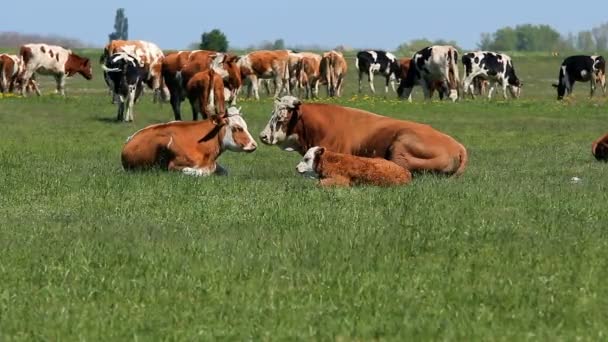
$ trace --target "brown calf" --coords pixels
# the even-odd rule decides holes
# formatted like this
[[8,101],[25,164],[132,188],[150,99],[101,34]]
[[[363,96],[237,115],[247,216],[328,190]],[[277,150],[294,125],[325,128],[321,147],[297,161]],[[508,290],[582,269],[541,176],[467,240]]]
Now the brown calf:
[[[188,82],[186,87],[188,96],[190,103],[193,108],[198,107],[198,111],[204,120],[213,115],[221,115],[225,114],[225,99],[224,84],[222,76],[212,68],[196,73]],[[197,120],[197,114],[193,109],[193,120]]]

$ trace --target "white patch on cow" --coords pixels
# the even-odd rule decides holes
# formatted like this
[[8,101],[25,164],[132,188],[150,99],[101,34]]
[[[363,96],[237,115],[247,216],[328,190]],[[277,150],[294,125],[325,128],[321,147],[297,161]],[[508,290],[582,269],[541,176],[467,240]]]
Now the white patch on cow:
[[367,52],[371,55],[374,62],[377,61],[377,53],[375,51],[371,51],[371,50]]
[[313,178],[318,178],[318,174],[316,173],[314,169],[316,154],[320,147],[316,146],[308,149],[308,150],[297,165],[296,170],[302,175],[306,177]]
[[192,176],[198,176],[196,177],[204,176],[208,176],[212,174],[214,170],[213,171],[207,168],[190,167],[186,167],[182,169],[182,171],[185,175]]
[[567,71],[567,68],[564,64],[561,68],[563,76],[563,78],[562,82],[566,89],[565,95],[568,95],[571,91],[571,85]]
[[387,58],[393,62],[395,62],[397,60],[395,55],[389,52],[386,52],[386,54]]
[[376,72],[380,71],[381,65],[382,64],[377,63],[374,63],[370,64],[370,72]]
[[172,137],[171,135],[170,140],[167,145],[166,148],[169,149],[173,142],[173,135]]
[[587,70],[582,70],[580,74],[582,79],[586,80],[588,76],[588,74]]

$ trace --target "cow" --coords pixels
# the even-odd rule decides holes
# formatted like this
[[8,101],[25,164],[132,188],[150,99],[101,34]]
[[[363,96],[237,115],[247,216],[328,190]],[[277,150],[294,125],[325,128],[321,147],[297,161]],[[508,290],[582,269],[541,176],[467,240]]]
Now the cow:
[[224,175],[228,172],[216,162],[219,157],[225,150],[237,152],[254,152],[258,146],[247,129],[247,125],[238,108],[230,106],[224,116],[214,116],[208,120],[186,122],[178,121],[153,125],[143,128],[127,138],[121,154],[122,167],[126,170],[143,170],[158,167],[165,170],[178,171],[190,176],[208,176],[212,174]]
[[337,186],[370,185],[380,186],[403,185],[409,183],[412,177],[411,172],[392,162],[382,158],[372,158],[360,157],[347,154],[333,152],[323,147],[316,146],[309,149],[298,164],[296,170],[302,175],[318,179],[321,186]]
[[318,97],[318,92],[321,75],[320,72],[320,67],[322,56],[317,54],[309,53],[301,58],[296,68],[297,72],[296,71],[297,84],[300,89],[305,89],[305,98],[314,98]]
[[496,82],[503,88],[503,98],[507,100],[507,87],[513,98],[518,98],[520,95],[522,83],[516,75],[514,67],[511,59],[509,55],[488,51],[478,51],[466,53],[462,57],[462,62],[464,66],[465,74],[463,85],[465,96],[468,92],[474,99],[475,87],[475,78],[488,79],[490,86],[488,93],[488,99],[491,99]]
[[592,153],[596,160],[601,161],[608,162],[608,134],[604,134],[604,135],[595,140],[592,144]]
[[358,90],[360,94],[362,91],[362,79],[364,74],[367,74],[369,85],[372,93],[375,94],[374,81],[374,75],[379,74],[385,77],[386,81],[385,86],[385,93],[388,93],[388,86],[390,81],[393,91],[395,91],[395,81],[396,77],[399,73],[399,63],[396,57],[392,53],[381,50],[371,50],[367,51],[359,51],[356,56],[355,61],[355,66],[358,71]]
[[434,129],[428,125],[386,117],[358,109],[331,104],[311,103],[302,103],[297,97],[285,96],[276,100],[270,119],[260,135],[261,142],[268,145],[276,145],[287,151],[296,151],[302,155],[311,147],[322,146],[334,152],[373,158],[380,157],[391,161],[412,172],[431,172],[448,175],[459,175],[463,173],[467,164],[468,156],[464,146],[451,137]]
[[250,85],[252,85],[254,97],[259,100],[258,82],[258,78],[273,79],[276,86],[274,96],[279,96],[284,89],[288,95],[290,92],[289,80],[290,82],[289,60],[290,50],[259,50],[250,53],[241,57],[238,62],[242,74],[250,79]]
[[[399,60],[399,73],[395,76],[399,79],[404,79],[407,75],[409,71],[411,64],[412,58],[403,58]],[[443,82],[438,80],[436,80],[430,84],[429,89],[429,96],[431,99],[434,95],[435,91],[438,91],[440,100],[443,100],[446,95],[442,86]]]
[[[0,93],[11,92],[13,91],[16,80],[23,68],[22,63],[18,55],[6,54],[0,54]],[[34,78],[29,81],[34,83]]]
[[339,98],[342,94],[342,89],[344,85],[344,80],[346,76],[348,68],[342,53],[337,51],[332,50],[323,54],[320,67],[321,82],[327,85],[327,95],[331,97],[338,96]]
[[[141,65],[146,69],[148,77],[145,81],[146,85],[154,91],[153,102],[164,100],[169,98],[168,90],[162,81],[161,72],[161,66],[164,55],[163,51],[155,44],[151,42],[140,40],[112,40],[106,45],[100,58],[100,64],[105,64],[108,58],[115,53],[122,52],[129,54],[136,57]],[[108,83],[107,77],[106,82],[111,89],[112,85]]]
[[122,121],[129,122],[134,120],[133,111],[134,104],[141,95],[143,91],[143,83],[148,77],[149,70],[142,65],[137,57],[123,52],[119,52],[111,55],[102,66],[108,83],[112,85],[112,90],[118,99],[117,121]]
[[557,99],[560,100],[572,93],[573,88],[575,81],[584,82],[590,82],[590,98],[594,95],[596,85],[600,86],[605,96],[606,92],[606,85],[605,70],[606,62],[603,56],[574,55],[566,58],[561,64],[557,83],[552,85],[557,89]]
[[224,78],[227,73],[219,64],[216,64],[206,70],[196,73],[188,82],[186,88],[187,95],[193,110],[193,120],[197,121],[199,112],[204,120],[213,115],[221,115],[225,114],[225,101],[230,95],[230,91],[224,87]]
[[[19,57],[23,64],[23,69],[18,77],[21,95],[25,97],[25,91],[35,73],[54,76],[56,83],[56,92],[65,96],[65,83],[66,77],[70,77],[77,73],[81,74],[86,80],[92,80],[92,67],[89,59],[80,56],[74,53],[70,50],[59,46],[44,44],[26,44],[20,47]],[[36,94],[40,96],[41,92],[34,82]]]
[[399,98],[407,98],[411,102],[411,94],[413,86],[417,84],[421,85],[424,93],[425,99],[430,99],[430,89],[432,84],[437,81],[441,83],[442,92],[449,94],[449,98],[455,102],[458,98],[459,79],[458,66],[458,52],[454,47],[447,45],[434,45],[423,49],[415,53],[413,57],[413,66],[409,70],[406,78],[400,80],[400,84],[397,91]]
[[[222,72],[226,86],[230,91],[230,97],[226,98],[231,101],[231,105],[235,105],[236,101],[236,96],[242,86],[241,70],[238,64],[239,57],[234,55],[205,50],[197,50],[193,51],[181,51],[167,55],[162,62],[161,71],[164,82],[168,89],[170,96],[170,101],[174,115],[175,120],[181,120],[181,103],[187,96],[187,87],[188,83],[193,76],[199,72],[208,70],[214,60],[220,61],[223,69],[227,71],[227,74]],[[194,105],[191,110],[194,118],[198,112],[198,108]]]

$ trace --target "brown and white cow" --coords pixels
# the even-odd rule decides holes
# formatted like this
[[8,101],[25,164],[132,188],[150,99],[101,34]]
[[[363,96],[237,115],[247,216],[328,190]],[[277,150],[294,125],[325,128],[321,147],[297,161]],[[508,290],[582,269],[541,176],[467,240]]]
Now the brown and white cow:
[[442,84],[443,94],[449,94],[449,98],[453,101],[457,101],[460,84],[458,65],[458,51],[453,46],[445,45],[435,45],[424,48],[413,55],[413,63],[406,77],[401,80],[397,93],[400,98],[406,98],[411,101],[411,93],[414,86],[418,84],[422,86],[425,98],[430,100],[430,89],[432,84],[438,81]]
[[322,56],[314,53],[301,53],[302,57],[296,67],[296,74],[297,84],[299,91],[304,88],[306,99],[318,97],[318,92],[321,75],[320,72],[320,67]]
[[327,94],[331,97],[336,96],[340,97],[342,94],[342,89],[348,68],[346,61],[341,53],[334,50],[324,53],[320,64],[320,72],[321,82],[327,85]]
[[226,174],[226,170],[216,163],[219,156],[226,150],[237,152],[253,152],[258,146],[248,131],[246,122],[242,117],[239,109],[230,106],[225,116],[215,116],[211,119],[187,122],[177,121],[149,126],[136,132],[128,138],[122,150],[121,157],[123,167],[127,170],[147,169],[157,167],[168,170],[180,171],[187,175],[198,176],[207,176],[213,174]]
[[290,94],[289,80],[290,76],[289,65],[289,56],[290,52],[287,50],[258,50],[250,53],[241,57],[238,62],[242,74],[250,79],[249,83],[253,89],[253,93],[256,99],[259,99],[258,78],[267,79],[273,79],[276,86],[274,96],[278,97],[285,88],[287,94]]
[[[123,52],[136,57],[140,63],[148,73],[148,77],[145,82],[154,92],[153,101],[166,100],[169,94],[167,89],[162,82],[161,71],[161,65],[164,55],[161,49],[155,44],[147,41],[139,40],[113,40],[105,46],[103,53],[100,58],[100,64],[105,64],[108,57],[116,53]],[[108,83],[110,87],[112,86]]]
[[20,60],[18,55],[4,54],[0,54],[0,93],[8,92],[12,92],[16,79],[20,72],[22,68],[22,64]]
[[603,135],[597,139],[592,143],[592,153],[595,158],[599,161],[608,161],[608,133]]
[[[25,91],[35,73],[54,76],[57,85],[56,92],[65,96],[65,79],[72,76],[77,73],[81,74],[86,80],[92,80],[92,67],[89,59],[77,55],[70,50],[59,46],[44,44],[27,44],[20,47],[19,55],[20,59],[23,63],[23,69],[19,77],[20,89],[21,95],[25,95]],[[34,82],[36,94],[41,95],[40,91]]]
[[[396,78],[400,79],[404,79],[407,75],[411,66],[412,58],[403,58],[399,60],[399,71],[395,74]],[[440,100],[444,98],[446,94],[444,92],[443,85],[443,81],[436,80],[430,84],[429,89],[429,96],[431,99],[434,95],[435,91],[438,91]],[[411,93],[410,96],[411,99]]]
[[203,119],[216,115],[225,115],[225,102],[227,97],[230,96],[230,91],[224,87],[224,78],[227,72],[218,65],[213,65],[210,69],[196,73],[188,82],[186,88],[188,97],[193,110],[193,120],[197,120],[198,116],[197,113],[200,113]]
[[355,156],[348,154],[338,153],[330,151],[323,147],[316,146],[309,149],[305,154],[296,168],[299,173],[305,176],[318,179],[321,186],[338,186],[369,185],[382,186],[403,185],[409,183],[412,177],[410,171],[388,160],[381,158],[370,158]]
[[426,171],[449,175],[461,175],[467,164],[468,156],[465,147],[453,138],[432,128],[428,125],[386,117],[358,109],[340,106],[335,104],[303,103],[297,98],[292,96],[285,96],[276,102],[270,119],[260,136],[262,142],[269,145],[276,145],[287,151],[297,151],[302,155],[312,146],[323,146],[332,151],[366,157],[380,157],[391,161],[412,172],[421,172]]

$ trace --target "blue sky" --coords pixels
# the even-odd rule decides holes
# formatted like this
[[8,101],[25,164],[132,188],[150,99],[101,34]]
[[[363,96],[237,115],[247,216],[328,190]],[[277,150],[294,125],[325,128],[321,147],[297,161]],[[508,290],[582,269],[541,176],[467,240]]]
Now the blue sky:
[[39,0],[35,5],[27,1],[11,1],[0,22],[0,31],[14,31],[26,33],[57,34],[101,46],[107,42],[107,35],[112,31],[115,12],[118,7],[124,7],[128,18],[130,38],[153,41],[165,49],[185,48],[191,43],[199,40],[202,32],[217,28],[225,32],[232,47],[245,47],[267,40],[283,38],[288,45],[304,45],[317,44],[327,48],[343,44],[359,48],[373,48],[394,49],[401,43],[416,38],[456,40],[464,49],[474,49],[482,32],[492,32],[501,27],[527,23],[551,25],[563,34],[588,29],[608,20],[608,6],[605,0],[587,0],[579,7],[560,1],[509,0],[497,1],[423,1],[389,0],[375,1],[285,0],[251,1],[231,0],[137,1]]

